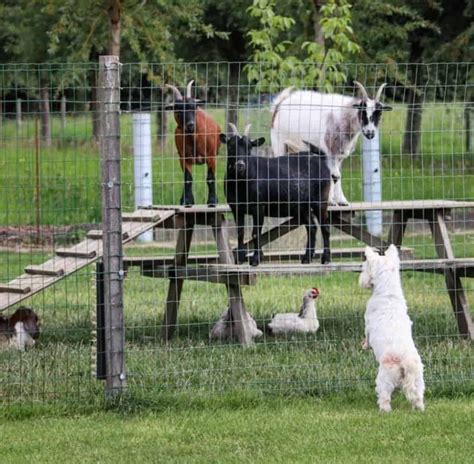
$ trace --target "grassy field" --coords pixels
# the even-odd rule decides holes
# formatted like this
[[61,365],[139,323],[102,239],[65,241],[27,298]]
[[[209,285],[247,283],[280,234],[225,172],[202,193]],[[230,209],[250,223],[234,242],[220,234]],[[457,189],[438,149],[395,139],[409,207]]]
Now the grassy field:
[[[264,324],[274,312],[282,312],[298,308],[303,291],[315,285],[322,291],[317,312],[322,326],[316,336],[283,338],[264,337],[253,349],[243,350],[238,345],[207,342],[209,329],[225,307],[227,298],[224,286],[195,282],[185,282],[176,337],[170,345],[162,345],[159,335],[167,289],[167,281],[141,277],[137,270],[132,269],[125,282],[127,371],[130,395],[148,398],[186,394],[207,397],[231,393],[238,395],[248,393],[274,396],[323,396],[338,392],[342,394],[358,392],[372,395],[376,370],[372,354],[360,350],[360,341],[363,337],[363,315],[369,294],[358,288],[356,274],[335,274],[316,276],[260,277],[257,286],[244,288],[244,297],[249,310],[260,324]],[[22,354],[10,351],[0,352],[0,362],[6,367],[0,373],[1,396],[4,402],[16,405],[19,401],[64,402],[83,400],[101,402],[102,384],[94,380],[91,373],[93,361],[95,295],[94,274],[91,266],[27,301],[42,315],[43,333],[39,345],[33,350]],[[459,339],[443,276],[407,272],[403,274],[403,283],[414,326],[414,334],[426,366],[426,380],[430,393],[436,397],[474,393],[474,360],[472,343]],[[47,256],[41,253],[16,254],[13,261],[10,252],[2,251],[0,255],[0,279],[5,281],[17,275],[26,264],[42,262]],[[473,256],[474,250],[473,235],[457,235],[453,242],[456,256]],[[416,235],[408,239],[419,255],[433,256],[426,237]],[[170,250],[138,246],[127,248],[128,255],[149,255],[163,253]],[[463,279],[468,302],[474,297],[474,282],[470,279]],[[210,252],[209,248],[201,245],[195,252]]]
[[213,402],[193,400],[164,403],[154,408],[148,406],[132,413],[64,411],[60,409],[47,408],[25,411],[18,408],[0,419],[0,453],[3,463],[10,464],[31,461],[42,463],[64,461],[70,463],[157,462],[185,463],[308,463],[313,462],[336,463],[413,463],[466,463],[471,461],[472,416],[474,412],[474,402],[468,398],[429,401],[427,411],[423,414],[413,412],[397,399],[396,410],[390,416],[378,414],[372,400],[359,397],[355,399],[348,398],[267,400],[255,398],[220,398]]
[[[413,323],[415,340],[424,361],[428,408],[426,414],[416,414],[398,394],[392,416],[381,416],[376,410],[374,386],[376,367],[372,354],[361,350],[364,310],[369,293],[358,288],[356,274],[259,278],[257,286],[243,288],[246,305],[262,326],[273,313],[298,309],[303,291],[316,285],[322,293],[317,312],[322,326],[316,336],[282,338],[264,337],[251,349],[208,341],[208,331],[228,303],[224,286],[193,282],[185,282],[175,340],[165,346],[159,338],[168,281],[143,277],[133,268],[125,281],[126,364],[128,392],[118,405],[104,402],[103,383],[94,378],[95,335],[94,324],[96,295],[94,269],[91,265],[25,302],[41,313],[43,334],[35,349],[24,353],[0,350],[1,462],[56,462],[61,459],[74,462],[234,462],[468,462],[474,394],[474,355],[472,343],[459,338],[443,276],[408,272],[403,275],[403,284]],[[384,199],[474,199],[474,166],[465,154],[461,107],[432,105],[425,110],[421,155],[415,160],[400,151],[405,109],[399,105],[384,118],[382,143]],[[61,134],[59,120],[53,117],[53,147],[43,147],[40,156],[41,225],[77,225],[100,222],[100,166],[97,146],[91,140],[89,116],[68,117],[66,131]],[[5,122],[0,129],[0,226],[21,226],[35,224],[35,162],[33,122],[26,120],[19,138],[13,122]],[[182,180],[171,136],[164,152],[153,154],[154,203],[176,205],[181,194]],[[52,248],[0,249],[0,282],[6,282],[20,274],[26,265],[40,263],[52,256]],[[123,196],[127,210],[133,206],[133,183],[130,114],[122,116]],[[362,199],[361,157],[358,153],[345,162],[344,185],[346,196],[353,201]],[[414,249],[416,257],[435,257],[430,236],[418,230],[408,235],[404,244]],[[469,229],[452,235],[456,257],[474,257],[474,233]],[[267,110],[250,110],[240,117],[252,121],[254,136],[269,135]],[[161,244],[153,247],[131,246],[125,250],[129,256],[170,254],[173,250]],[[206,197],[205,169],[196,167],[195,192],[198,203]],[[361,246],[354,241],[333,236],[332,247]],[[192,253],[210,253],[216,250],[212,244],[201,243],[194,247]],[[463,279],[468,302],[474,301],[474,281]],[[223,201],[222,182],[225,157],[222,149],[219,167],[219,193]],[[216,117],[223,123],[223,112],[216,111]]]
[[[35,194],[37,182],[40,189],[41,223],[47,225],[81,224],[100,221],[100,166],[97,145],[92,141],[90,117],[80,113],[68,119],[66,127],[62,132],[59,118],[52,118],[53,142],[52,147],[42,147],[40,157],[39,181],[36,180],[34,121],[26,119],[18,135],[14,122],[5,121],[0,130],[0,224],[16,226],[36,223]],[[405,113],[403,105],[396,105],[394,111],[385,115],[382,125],[383,199],[474,199],[474,161],[465,151],[464,142],[465,137],[462,104],[432,104],[427,106],[424,112],[420,154],[415,160],[401,150]],[[170,114],[168,140],[164,153],[154,149],[153,170],[154,204],[177,204],[181,195],[182,179],[173,137],[175,123]],[[125,113],[122,117],[122,150],[123,200],[126,207],[133,208],[133,170],[131,116]],[[344,189],[347,197],[353,202],[362,199],[362,175],[360,150],[344,164]],[[256,136],[265,136],[268,144],[270,119],[268,108],[241,110],[241,121],[250,121],[253,125],[252,133]],[[197,204],[206,200],[205,168],[195,167],[194,184]],[[225,167],[224,149],[221,149],[218,166],[218,188],[220,200],[224,201],[222,180]],[[223,128],[224,110],[212,110]]]

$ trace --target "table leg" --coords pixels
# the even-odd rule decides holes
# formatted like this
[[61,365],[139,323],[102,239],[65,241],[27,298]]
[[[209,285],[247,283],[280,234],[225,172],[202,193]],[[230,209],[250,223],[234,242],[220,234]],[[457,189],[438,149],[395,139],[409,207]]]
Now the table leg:
[[[240,283],[236,284],[226,283],[229,302],[230,320],[234,321],[235,334],[239,342],[243,346],[252,346],[254,343],[249,325],[249,315],[246,309],[242,294]],[[234,257],[229,241],[227,223],[223,217],[217,217],[216,222],[213,227],[213,231],[217,244],[219,259],[219,263],[224,264],[235,264]]]
[[240,285],[234,285],[228,284],[227,288],[229,299],[229,306],[231,314],[231,319],[234,323],[235,333],[239,342],[242,346],[247,347],[254,345],[254,341],[251,334],[249,315],[245,307]]
[[[447,268],[444,273],[446,285],[460,334],[466,338],[474,339],[474,326],[472,321],[468,304],[461,281],[454,268]],[[433,216],[430,221],[430,225],[437,254],[440,259],[454,259],[454,255],[450,241],[446,224],[444,219],[445,211],[441,210],[437,210],[433,212]]]
[[[166,341],[170,340],[173,336],[176,328],[178,311],[182,289],[185,280],[181,278],[171,279],[170,280],[166,304],[166,308],[161,333],[161,337]],[[194,228],[194,223],[185,220],[183,216],[176,217],[176,227],[178,230],[178,238],[176,246],[176,252],[174,266],[186,266]]]

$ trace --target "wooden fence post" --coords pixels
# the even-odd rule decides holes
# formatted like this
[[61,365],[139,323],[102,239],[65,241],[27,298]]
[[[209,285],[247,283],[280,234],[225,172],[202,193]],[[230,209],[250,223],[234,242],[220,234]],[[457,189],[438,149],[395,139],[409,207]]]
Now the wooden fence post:
[[104,320],[105,336],[106,384],[105,388],[106,396],[111,397],[121,393],[126,386],[124,356],[123,280],[122,223],[121,198],[121,184],[120,121],[120,64],[118,56],[100,56],[99,61],[99,103],[100,125],[100,142],[102,185],[103,253],[104,273],[103,277],[104,293]]

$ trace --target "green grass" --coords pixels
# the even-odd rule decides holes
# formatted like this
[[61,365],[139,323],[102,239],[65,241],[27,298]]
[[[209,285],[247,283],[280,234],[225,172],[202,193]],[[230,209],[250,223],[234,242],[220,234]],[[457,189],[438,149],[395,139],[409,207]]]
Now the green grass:
[[395,411],[389,415],[378,414],[374,401],[365,397],[354,400],[333,398],[323,400],[312,398],[279,401],[254,398],[219,398],[215,402],[191,400],[168,403],[142,409],[136,414],[123,415],[112,412],[73,413],[47,409],[37,412],[16,410],[0,419],[0,454],[4,464],[31,461],[45,463],[63,461],[73,463],[145,462],[208,463],[311,463],[315,462],[334,463],[398,463],[411,462],[424,463],[471,462],[472,417],[474,410],[473,399],[429,400],[426,413],[415,413],[398,397],[395,402]]
[[[360,342],[363,337],[363,316],[368,293],[358,288],[356,274],[336,274],[316,276],[260,277],[256,286],[243,288],[244,296],[249,310],[261,325],[275,313],[299,307],[303,290],[318,285],[322,294],[318,307],[321,328],[316,336],[298,336],[287,339],[267,337],[259,341],[254,349],[242,350],[238,345],[207,342],[209,329],[227,304],[226,287],[202,282],[186,282],[183,291],[176,338],[168,345],[162,345],[159,335],[168,285],[167,280],[142,278],[136,269],[131,269],[125,282],[126,359],[130,395],[157,399],[164,395],[197,395],[207,397],[231,393],[238,394],[257,393],[274,397],[341,394],[353,392],[372,394],[376,370],[372,354],[360,350]],[[92,377],[93,321],[95,308],[95,288],[93,268],[88,267],[25,302],[38,310],[42,317],[43,331],[41,341],[35,349],[22,354],[10,351],[0,352],[0,361],[5,367],[0,373],[0,392],[4,403],[43,402],[100,401],[103,385]],[[425,376],[430,394],[437,397],[472,393],[474,389],[474,360],[472,344],[459,338],[443,276],[406,272],[403,276],[403,283],[414,326],[414,334],[426,366]],[[19,254],[2,251],[0,255],[0,279],[7,281],[16,276],[25,264],[41,262],[45,256],[40,253]],[[431,243],[425,235],[407,237],[408,245],[414,247],[416,256],[434,256]],[[474,256],[474,242],[471,235],[454,236],[453,246],[457,256]],[[148,255],[167,253],[171,250],[139,246],[127,248],[127,254]],[[474,301],[474,283],[471,279],[462,279],[468,301]],[[210,252],[202,244],[195,252]]]
[[[394,111],[385,115],[382,125],[383,185],[383,199],[474,199],[474,162],[465,151],[462,106],[454,104],[448,105],[430,104],[424,110],[420,155],[416,160],[401,152],[405,108],[398,104]],[[65,132],[61,132],[59,118],[53,118],[53,146],[41,148],[39,185],[41,210],[41,224],[58,225],[100,222],[100,165],[97,145],[91,139],[91,122],[87,114],[69,117]],[[15,123],[7,120],[0,129],[0,225],[17,225],[34,224],[36,220],[35,205],[36,180],[34,120],[25,120],[20,134],[16,134]],[[173,137],[175,123],[170,115],[168,142],[163,153],[154,149],[153,168],[154,204],[177,204],[181,195],[182,178]],[[133,208],[133,169],[131,117],[125,113],[122,117],[122,193],[125,209]],[[362,173],[360,152],[344,163],[344,189],[347,197],[352,201],[362,200]],[[265,135],[268,144],[270,119],[268,109],[242,110],[241,121],[251,120],[254,136]],[[196,167],[194,171],[194,189],[197,203],[204,203],[207,197],[206,168]],[[220,200],[224,203],[223,180],[225,165],[224,149],[221,149],[218,165],[218,192]],[[224,126],[224,110],[213,110],[214,117]]]

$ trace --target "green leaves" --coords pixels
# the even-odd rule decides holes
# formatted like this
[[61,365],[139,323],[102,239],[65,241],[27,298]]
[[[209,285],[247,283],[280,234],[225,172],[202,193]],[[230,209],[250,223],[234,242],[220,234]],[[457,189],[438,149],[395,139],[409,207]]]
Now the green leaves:
[[275,0],[254,0],[253,4],[247,10],[252,17],[259,19],[259,28],[250,30],[248,34],[252,51],[250,58],[252,62],[246,66],[247,75],[249,80],[255,82],[257,92],[275,92],[286,86],[292,85],[314,87],[321,88],[330,91],[335,84],[339,84],[345,81],[346,77],[341,65],[351,57],[359,53],[361,47],[352,39],[353,31],[351,25],[351,8],[347,0],[329,0],[320,8],[321,17],[319,25],[324,35],[325,45],[310,41],[304,41],[297,55],[291,54],[290,50],[294,51],[294,42],[286,38],[295,24],[294,18],[276,14]]

